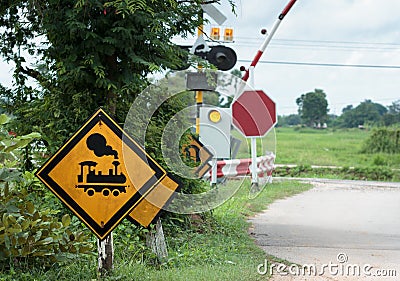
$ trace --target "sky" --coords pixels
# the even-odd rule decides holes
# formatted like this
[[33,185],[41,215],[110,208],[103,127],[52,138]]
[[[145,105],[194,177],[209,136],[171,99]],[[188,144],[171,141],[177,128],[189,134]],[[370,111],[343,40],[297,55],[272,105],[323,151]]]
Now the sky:
[[[356,106],[367,98],[387,106],[400,98],[400,0],[298,0],[282,22],[256,67],[254,76],[255,88],[263,90],[276,102],[278,115],[297,113],[298,108],[294,100],[304,94],[321,88],[326,94],[331,114],[340,115],[345,106],[350,104]],[[270,30],[289,0],[245,0],[237,1],[236,16],[232,14],[226,0],[222,0],[222,5],[217,6],[228,18],[222,27],[234,27],[234,43],[225,45],[234,49],[238,57],[237,69],[242,65],[247,68],[266,36],[260,33],[262,28]],[[212,26],[218,25],[211,19],[209,24],[203,28],[208,33]],[[346,67],[338,65],[361,65],[369,67]],[[317,64],[319,65],[306,65],[297,63]],[[281,64],[286,61],[292,64]],[[189,38],[186,42],[194,42]],[[395,68],[386,68],[391,65]],[[332,66],[320,66],[327,64]]]
[[[264,90],[276,103],[278,116],[297,113],[296,98],[315,89],[322,89],[326,94],[331,114],[340,115],[344,107],[352,103],[354,107],[367,98],[387,106],[400,99],[400,0],[298,0],[284,19],[255,69],[254,81],[256,89]],[[221,0],[222,5],[215,5],[228,18],[222,27],[234,27],[234,42],[225,45],[234,49],[238,57],[238,62],[235,68],[242,66],[248,67],[265,38],[260,32],[262,28],[270,30],[289,0],[236,0],[236,16],[232,13],[227,0]],[[11,86],[11,66],[0,61],[0,83],[6,86]],[[194,44],[195,37],[177,40],[186,44]],[[211,18],[210,23],[204,27],[205,32],[210,32],[211,26],[218,26]],[[346,67],[338,65],[357,65],[360,67]]]

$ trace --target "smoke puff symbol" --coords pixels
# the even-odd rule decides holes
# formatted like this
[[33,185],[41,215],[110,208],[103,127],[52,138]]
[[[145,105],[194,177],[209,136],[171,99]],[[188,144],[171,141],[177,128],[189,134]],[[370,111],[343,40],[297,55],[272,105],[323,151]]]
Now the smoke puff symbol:
[[94,151],[94,154],[99,157],[111,155],[115,156],[114,157],[114,159],[118,159],[118,152],[108,145],[107,144],[106,138],[102,135],[98,133],[94,133],[87,138],[86,142],[87,146],[90,150]]

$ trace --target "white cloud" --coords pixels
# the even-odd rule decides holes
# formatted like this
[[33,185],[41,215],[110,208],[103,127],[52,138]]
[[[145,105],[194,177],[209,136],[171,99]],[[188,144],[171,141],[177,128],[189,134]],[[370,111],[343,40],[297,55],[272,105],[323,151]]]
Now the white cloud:
[[304,1],[298,0],[290,14],[287,18],[287,22],[284,31],[295,35],[318,36],[317,39],[332,38],[340,38],[365,39],[365,37],[380,36],[380,34],[398,30],[400,19],[397,14],[400,8],[400,2],[395,0],[388,0],[384,1],[378,0],[359,0],[355,1],[343,0],[337,0],[333,1],[327,0],[314,0]]
[[[298,0],[280,26],[261,60],[325,63],[375,65],[391,65],[400,66],[400,18],[398,14],[400,7],[400,1],[394,0]],[[355,105],[368,98],[386,105],[400,98],[400,69],[330,67],[265,64],[259,63],[256,68],[255,83],[257,87],[268,91],[278,104],[278,114],[294,113],[298,110],[294,100],[302,94],[318,88],[322,89],[327,93],[332,113],[340,114],[343,107],[348,104]],[[281,11],[290,0],[270,1],[242,0],[239,18],[229,20],[235,23],[236,44],[231,46],[237,51],[239,59],[252,59],[262,41],[259,31],[262,27],[270,29]],[[295,41],[287,42],[287,46],[276,43],[286,43],[278,39],[289,39],[304,40],[309,42]],[[390,43],[399,45],[385,45],[381,43]],[[250,63],[240,63],[248,67]]]
[[[400,66],[400,0],[298,0],[283,21],[261,60],[324,63],[376,65],[391,65]],[[388,106],[392,101],[400,99],[400,69],[331,67],[267,64],[259,63],[256,68],[255,83],[257,87],[270,93],[277,103],[279,114],[297,113],[296,98],[302,94],[318,88],[322,89],[327,93],[330,104],[331,112],[339,114],[342,108],[348,104],[355,105],[368,98]],[[229,18],[224,25],[233,27],[236,43],[229,46],[235,49],[239,59],[253,59],[264,38],[260,33],[261,28],[270,29],[289,0],[237,0],[237,18],[232,14],[226,0],[222,0],[223,5],[218,7]],[[11,74],[7,68],[1,65],[0,82],[9,81]],[[237,68],[241,65],[248,66],[249,62],[237,63]],[[307,41],[281,41],[281,39],[303,40]],[[194,42],[193,38],[185,42],[189,44]],[[398,45],[386,45],[382,43],[390,43]]]

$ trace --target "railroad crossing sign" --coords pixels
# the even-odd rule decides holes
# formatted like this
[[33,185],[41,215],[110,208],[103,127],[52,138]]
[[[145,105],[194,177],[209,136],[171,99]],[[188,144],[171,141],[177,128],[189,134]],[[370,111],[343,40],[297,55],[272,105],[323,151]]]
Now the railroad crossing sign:
[[132,222],[147,227],[152,223],[155,223],[158,216],[161,210],[165,205],[169,204],[173,197],[175,192],[179,187],[178,183],[171,178],[167,174],[156,187],[149,192],[143,200],[138,203],[130,214],[127,218]]
[[211,168],[212,167],[209,163],[212,159],[213,158],[213,154],[202,143],[195,137],[191,135],[190,136],[190,140],[189,144],[182,147],[182,154],[186,157],[190,159],[195,163],[197,164],[197,169],[193,172],[199,177],[197,178],[202,178]]
[[267,134],[269,130],[275,126],[277,122],[275,102],[261,90],[257,90],[255,91],[245,91],[232,103],[232,113],[233,123],[238,130],[246,137],[254,137],[263,136]]
[[[140,202],[143,198],[162,182],[166,174],[165,170],[154,161],[133,139],[128,136],[114,120],[100,108],[38,171],[36,175],[63,203],[89,227],[100,240],[104,239]],[[127,170],[135,168],[134,172]]]

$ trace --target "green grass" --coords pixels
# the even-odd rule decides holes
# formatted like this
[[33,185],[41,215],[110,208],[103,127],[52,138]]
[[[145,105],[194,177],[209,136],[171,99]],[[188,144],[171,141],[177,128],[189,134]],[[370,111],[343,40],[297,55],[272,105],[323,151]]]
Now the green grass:
[[[389,181],[398,181],[400,177],[400,154],[378,153],[366,154],[361,152],[365,142],[371,134],[371,131],[355,129],[334,129],[318,130],[310,128],[283,128],[279,127],[272,131],[265,137],[257,139],[257,156],[265,155],[265,151],[272,151],[276,153],[276,164],[297,165],[295,168],[279,167],[275,170],[275,175],[283,176],[302,177],[319,177],[341,179],[382,180]],[[234,137],[238,138],[242,141],[237,158],[250,158],[249,140],[241,136],[238,132],[234,132]],[[312,165],[317,166],[330,166],[343,167],[343,169],[328,169],[330,168],[311,169]],[[347,169],[350,167],[355,167],[355,169]]]
[[326,166],[358,167],[361,166],[367,167],[375,165],[380,166],[385,166],[400,169],[400,154],[387,154],[383,153],[371,154],[365,154],[361,153],[362,147],[371,132],[357,129],[327,130],[304,129],[296,130],[293,128],[276,128],[276,164],[283,164],[311,165]]
[[[98,277],[96,271],[96,256],[76,258],[65,264],[56,266],[46,270],[38,268],[16,268],[0,272],[0,280],[139,280],[189,280],[201,281],[218,280],[266,280],[268,276],[261,276],[257,274],[257,265],[264,262],[266,255],[254,242],[248,234],[249,223],[246,219],[256,213],[267,208],[274,200],[293,195],[309,189],[311,185],[288,181],[270,184],[253,200],[248,199],[250,182],[245,181],[237,193],[222,205],[206,215],[198,216],[192,219],[192,226],[188,229],[183,229],[177,225],[169,224],[164,226],[168,246],[169,258],[162,265],[155,265],[151,263],[152,258],[146,258],[147,250],[136,249],[136,253],[126,245],[118,244],[115,254],[115,269],[109,276]],[[229,181],[227,185],[238,185],[241,181]],[[273,257],[268,257],[268,259],[276,261]],[[115,236],[115,241],[122,237]]]
[[297,131],[291,128],[276,128],[277,142],[277,163],[284,164],[332,165],[348,165],[357,164],[353,161],[355,157],[358,158],[361,145],[368,136],[367,132],[361,131],[339,131],[304,129]]
[[299,165],[294,167],[282,166],[278,166],[274,171],[274,176],[290,177],[299,178],[297,177],[314,178],[343,179],[352,180],[362,180],[383,181],[396,182],[400,181],[400,170],[394,170],[390,168],[386,167],[378,166],[364,167],[348,168],[349,167],[341,168],[323,167],[313,168],[308,165]]

